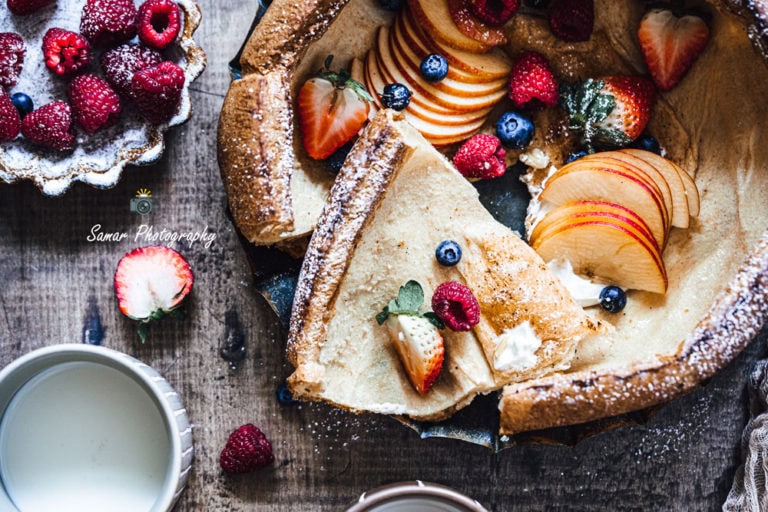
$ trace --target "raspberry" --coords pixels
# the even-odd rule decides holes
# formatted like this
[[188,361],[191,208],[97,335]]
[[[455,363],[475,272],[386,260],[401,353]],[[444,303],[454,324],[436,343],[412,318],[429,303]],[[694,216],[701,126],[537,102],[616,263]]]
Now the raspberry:
[[179,34],[180,28],[180,11],[178,6],[173,0],[147,0],[140,6],[137,18],[139,38],[143,43],[158,49],[163,49],[173,42]]
[[75,120],[84,131],[91,133],[114,124],[118,119],[122,110],[118,96],[111,88],[107,82],[93,75],[86,74],[75,77],[69,85],[67,93]]
[[505,159],[505,151],[498,138],[487,134],[478,134],[464,143],[454,155],[453,162],[458,171],[466,177],[488,179],[501,176],[506,172]]
[[548,11],[548,19],[551,32],[557,37],[562,40],[570,42],[588,41],[594,28],[594,0],[554,0]]
[[160,124],[169,121],[177,111],[181,101],[181,94],[185,80],[185,76],[182,69],[170,61],[165,61],[157,65],[142,70],[135,73],[132,80],[132,93],[139,110],[146,119],[154,124]]
[[26,15],[34,13],[39,9],[47,5],[54,3],[57,0],[8,0],[7,3],[8,9],[13,13],[17,15]]
[[126,42],[135,36],[137,31],[136,20],[137,10],[132,0],[88,0],[83,9],[80,25],[80,30],[83,35],[96,46],[105,46],[114,45]]
[[124,97],[132,98],[131,81],[135,73],[149,67],[159,64],[162,60],[160,53],[143,45],[125,44],[102,53],[101,64],[107,81],[117,93]]
[[454,281],[449,281],[441,284],[435,290],[432,299],[432,308],[438,318],[444,322],[446,326],[454,331],[468,331],[480,321],[480,305],[470,289],[464,284]]
[[262,432],[252,424],[247,424],[238,428],[230,435],[226,444],[220,455],[220,466],[227,473],[231,474],[248,473],[269,465],[274,462],[274,457],[270,443]]
[[66,151],[74,149],[76,143],[70,106],[62,101],[54,101],[28,114],[22,121],[21,131],[25,138],[36,144],[60,151]]
[[559,97],[557,82],[545,57],[538,53],[531,51],[521,55],[512,66],[509,85],[509,96],[516,109],[526,109],[530,110],[545,107],[551,107],[557,105]]
[[26,49],[23,39],[17,33],[0,33],[0,86],[13,87],[18,81],[19,74],[21,73]]
[[519,6],[519,0],[471,0],[473,14],[484,23],[491,26],[502,26],[515,14]]
[[19,134],[21,127],[21,120],[20,115],[7,93],[0,86],[0,142],[9,141],[15,139]]
[[50,28],[43,37],[43,50],[46,66],[57,75],[62,75],[75,72],[89,63],[90,57],[90,46],[88,42],[82,35],[59,28]]

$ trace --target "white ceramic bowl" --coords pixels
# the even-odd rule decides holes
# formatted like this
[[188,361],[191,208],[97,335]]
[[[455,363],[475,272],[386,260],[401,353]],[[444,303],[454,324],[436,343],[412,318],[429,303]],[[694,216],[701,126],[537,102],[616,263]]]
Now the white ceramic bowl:
[[348,509],[347,512],[489,512],[480,503],[446,486],[417,480],[416,481],[397,483],[377,488],[362,494],[357,503]]
[[192,433],[186,412],[176,392],[154,369],[128,355],[103,347],[79,344],[54,345],[34,351],[18,359],[0,371],[0,510],[18,512],[40,512],[49,510],[86,512],[95,511],[165,512],[171,510],[185,487],[193,456]]

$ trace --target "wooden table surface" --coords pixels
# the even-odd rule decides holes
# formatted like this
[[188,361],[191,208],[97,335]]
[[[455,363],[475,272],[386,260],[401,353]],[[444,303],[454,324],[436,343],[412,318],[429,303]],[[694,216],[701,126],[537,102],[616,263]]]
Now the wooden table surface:
[[[180,511],[341,511],[366,489],[390,482],[419,479],[447,484],[474,497],[492,511],[597,510],[716,510],[724,500],[739,460],[739,437],[746,420],[744,373],[761,354],[765,334],[704,388],[665,407],[644,426],[617,429],[582,441],[575,448],[543,445],[514,447],[496,455],[484,448],[453,440],[425,439],[387,417],[354,416],[322,406],[285,407],[275,400],[275,386],[289,373],[282,352],[285,334],[252,284],[244,254],[225,214],[226,201],[216,161],[216,128],[218,115],[229,81],[227,63],[243,41],[255,10],[254,0],[202,0],[203,22],[195,37],[208,52],[208,69],[192,87],[193,120],[169,134],[167,151],[159,165],[129,169],[117,187],[103,192],[78,184],[62,198],[44,198],[30,183],[0,187],[0,368],[36,347],[82,341],[85,320],[97,310],[105,330],[104,345],[132,354],[158,369],[181,394],[194,425],[195,461],[188,487],[175,510]],[[129,213],[129,201],[139,187],[151,189],[155,207],[148,221],[157,229],[184,231],[207,229],[218,236],[212,246],[180,246],[196,273],[195,290],[185,319],[168,318],[152,327],[146,346],[137,341],[135,324],[118,313],[111,280],[119,257],[141,242],[87,242],[87,238],[96,223],[105,231],[135,233],[143,218]],[[260,426],[272,441],[277,461],[271,469],[234,478],[222,475],[216,458],[231,430],[248,421]],[[245,336],[248,356],[234,372],[219,355],[219,346],[231,336]]]

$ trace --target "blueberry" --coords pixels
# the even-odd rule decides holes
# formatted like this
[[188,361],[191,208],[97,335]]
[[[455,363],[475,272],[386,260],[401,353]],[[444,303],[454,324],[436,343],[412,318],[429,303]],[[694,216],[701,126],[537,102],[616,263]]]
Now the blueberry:
[[287,386],[286,382],[284,381],[277,386],[276,391],[276,396],[277,400],[281,405],[288,406],[294,405],[299,403],[293,396]]
[[436,258],[439,264],[445,266],[455,266],[461,260],[462,254],[461,248],[459,244],[452,240],[445,240],[439,244],[436,250]]
[[567,159],[566,163],[570,163],[582,157],[587,155],[587,152],[582,150],[583,151],[578,151],[571,153]]
[[405,85],[398,83],[392,83],[386,85],[381,96],[381,101],[385,107],[398,111],[402,111],[410,104],[411,92]]
[[329,170],[337,174],[341,169],[345,161],[357,138],[355,137],[346,143],[338,149],[324,161]]
[[31,113],[34,109],[33,101],[27,94],[18,92],[20,93],[14,93],[11,97],[12,102],[18,111],[21,118],[24,118],[27,114]]
[[626,305],[627,299],[626,293],[621,288],[614,286],[606,286],[600,293],[599,298],[601,307],[608,312],[613,313],[617,313],[623,310]]
[[401,9],[405,0],[379,0],[379,3],[382,8],[389,11],[397,11]]
[[429,55],[421,62],[420,69],[421,76],[428,82],[438,82],[442,80],[447,76],[448,70],[448,62],[442,55],[433,53]]
[[516,112],[506,112],[498,120],[496,126],[496,133],[503,146],[509,149],[524,149],[531,141],[534,135],[534,126],[530,118]]
[[655,137],[648,135],[642,135],[630,145],[634,148],[640,149],[648,151],[661,155],[661,148],[659,143]]

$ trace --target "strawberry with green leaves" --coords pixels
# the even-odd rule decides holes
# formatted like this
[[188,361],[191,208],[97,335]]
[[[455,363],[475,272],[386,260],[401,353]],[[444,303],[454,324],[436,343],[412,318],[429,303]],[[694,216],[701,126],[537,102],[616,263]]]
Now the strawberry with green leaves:
[[367,122],[372,98],[363,85],[350,78],[349,72],[343,69],[337,72],[331,71],[332,56],[328,56],[325,63],[325,70],[320,70],[316,75],[305,82],[299,91],[297,113],[304,147],[310,157],[320,160],[326,159],[356,135]]
[[410,381],[418,393],[422,395],[427,393],[438,377],[442,369],[445,352],[444,339],[438,330],[445,327],[433,311],[419,311],[424,301],[423,289],[418,282],[411,280],[399,289],[398,297],[392,301],[375,317],[379,325],[386,325],[390,336]]
[[560,102],[570,119],[570,129],[580,134],[582,146],[589,152],[595,152],[595,146],[604,147],[624,147],[641,135],[649,120],[655,97],[655,88],[651,81],[641,76],[615,75],[594,79],[589,79],[582,84],[566,85],[561,88]]

